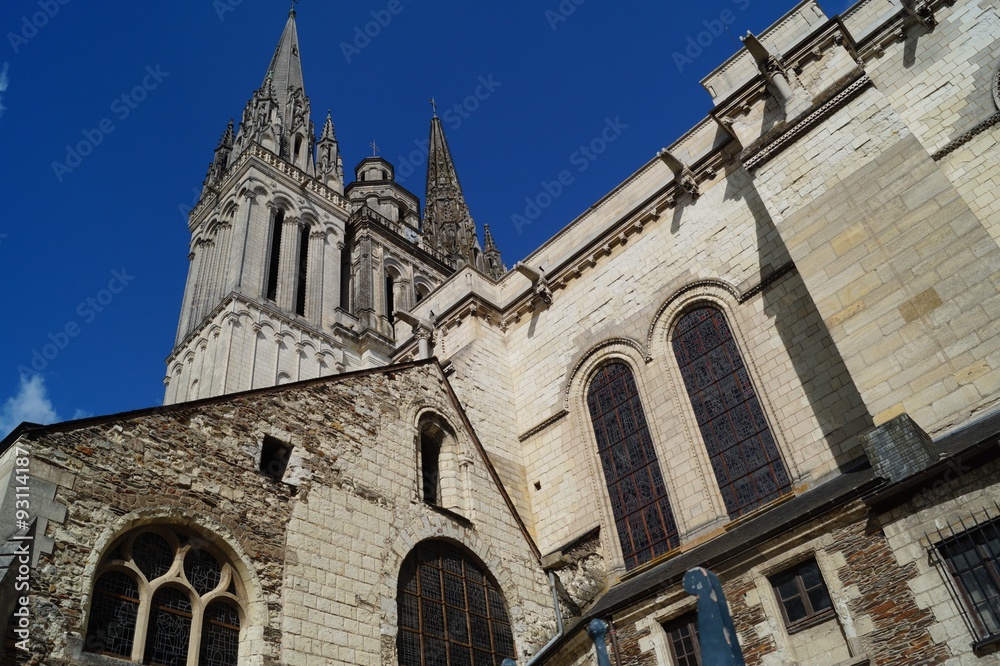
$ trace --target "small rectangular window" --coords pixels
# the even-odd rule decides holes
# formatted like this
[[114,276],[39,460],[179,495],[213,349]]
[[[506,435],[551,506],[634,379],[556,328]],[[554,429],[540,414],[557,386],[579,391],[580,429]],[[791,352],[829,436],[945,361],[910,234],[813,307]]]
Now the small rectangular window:
[[690,612],[662,625],[667,635],[673,666],[702,666],[699,637],[697,612]]
[[834,616],[832,602],[816,560],[808,560],[771,577],[770,581],[773,587],[788,629],[795,630],[811,626]]
[[273,437],[265,436],[262,447],[259,470],[277,483],[283,479],[292,450],[292,446]]

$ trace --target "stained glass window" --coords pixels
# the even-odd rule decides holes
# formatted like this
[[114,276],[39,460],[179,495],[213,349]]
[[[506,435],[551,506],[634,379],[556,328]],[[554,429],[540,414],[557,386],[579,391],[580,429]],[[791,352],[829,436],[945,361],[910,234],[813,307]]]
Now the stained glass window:
[[681,318],[674,334],[672,344],[729,517],[737,518],[789,492],[790,482],[773,437],[733,336],[722,313],[713,307],[702,307],[687,313]]
[[[205,548],[203,538],[189,532],[153,527],[122,537],[110,547],[98,570],[102,571],[95,584],[90,608],[85,649],[89,652],[109,655],[152,665],[165,666],[199,663],[205,666],[227,666],[237,664],[240,633],[239,585],[233,567]],[[192,627],[206,594],[214,600],[205,608],[200,634],[192,635]],[[121,568],[122,561],[135,567],[125,572]],[[173,563],[182,559],[183,567],[174,568]]]
[[499,666],[505,658],[514,658],[514,642],[505,600],[492,576],[461,549],[439,541],[427,541],[419,544],[404,562],[400,573],[397,604],[399,623],[397,643],[399,662],[402,666]]
[[240,628],[239,613],[235,608],[225,602],[215,602],[206,609],[202,633],[202,644],[200,666],[236,666],[238,662],[238,648]]
[[153,666],[182,666],[186,664],[190,641],[191,617],[191,603],[187,593],[174,588],[161,588],[153,597],[147,635],[144,662]]
[[598,445],[598,451],[610,497],[613,515],[627,568],[632,569],[679,546],[677,528],[632,371],[625,363],[613,362],[602,367],[591,382],[588,392],[587,401]]
[[139,605],[139,595],[138,586],[131,576],[118,571],[112,571],[102,575],[95,584],[86,647],[88,651],[129,658],[132,652],[137,614]]

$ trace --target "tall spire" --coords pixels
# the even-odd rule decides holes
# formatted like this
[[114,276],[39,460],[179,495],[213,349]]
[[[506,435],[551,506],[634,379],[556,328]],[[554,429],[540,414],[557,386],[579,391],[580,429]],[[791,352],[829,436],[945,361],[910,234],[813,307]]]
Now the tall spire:
[[234,156],[240,154],[250,142],[256,142],[311,175],[315,175],[315,163],[313,156],[315,145],[315,135],[310,112],[310,103],[305,91],[295,17],[294,6],[290,13],[261,85],[247,104],[235,143]]
[[291,94],[297,90],[301,90],[304,96],[304,83],[295,18],[296,14],[294,7],[290,10],[286,24],[276,49],[264,78],[265,82],[270,79],[282,109],[286,108]]
[[475,224],[466,203],[440,118],[435,114],[431,121],[426,192],[426,201],[424,225],[425,242],[439,252],[449,257],[455,269],[469,264],[481,271],[486,271],[482,250],[478,240]]

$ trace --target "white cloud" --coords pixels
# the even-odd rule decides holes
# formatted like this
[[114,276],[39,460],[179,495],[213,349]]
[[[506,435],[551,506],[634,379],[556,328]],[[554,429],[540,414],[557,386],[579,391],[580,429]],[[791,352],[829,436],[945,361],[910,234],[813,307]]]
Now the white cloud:
[[[5,62],[0,73],[0,93],[5,93],[9,85],[9,79],[8,75],[9,67],[9,63]],[[0,117],[7,108],[3,106],[2,99],[2,95],[0,95]]]
[[23,421],[44,424],[48,424],[58,421],[59,417],[47,395],[47,391],[42,376],[36,375],[30,377],[22,376],[18,393],[8,399],[0,410],[0,437],[4,437]]

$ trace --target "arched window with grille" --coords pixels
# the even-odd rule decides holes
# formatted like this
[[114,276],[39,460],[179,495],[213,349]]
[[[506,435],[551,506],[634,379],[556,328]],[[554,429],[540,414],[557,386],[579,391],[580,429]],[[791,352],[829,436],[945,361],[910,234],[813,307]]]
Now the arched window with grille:
[[750,512],[789,492],[790,481],[769,426],[739,350],[723,313],[715,307],[701,306],[684,314],[677,323],[672,338],[672,345],[729,517],[735,518]]
[[632,370],[626,363],[615,361],[601,367],[591,381],[587,393],[587,402],[597,442],[599,455],[610,499],[614,519],[626,566],[630,570],[679,546],[679,537],[666,488]]
[[203,666],[237,666],[243,611],[242,586],[234,569],[222,554],[201,537],[191,532],[165,527],[146,527],[127,534],[114,543],[99,565],[90,608],[85,649],[90,652],[153,665],[199,664]]
[[397,646],[398,663],[402,666],[499,666],[505,658],[515,658],[515,647],[506,601],[496,581],[487,569],[462,547],[445,541],[432,540],[419,543],[404,561],[400,571],[397,596],[398,626]]

